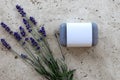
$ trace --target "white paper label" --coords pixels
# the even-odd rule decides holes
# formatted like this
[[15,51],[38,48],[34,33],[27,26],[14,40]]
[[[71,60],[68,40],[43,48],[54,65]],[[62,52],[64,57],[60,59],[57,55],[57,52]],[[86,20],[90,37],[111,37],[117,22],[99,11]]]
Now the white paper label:
[[67,23],[67,47],[88,47],[92,46],[92,23]]

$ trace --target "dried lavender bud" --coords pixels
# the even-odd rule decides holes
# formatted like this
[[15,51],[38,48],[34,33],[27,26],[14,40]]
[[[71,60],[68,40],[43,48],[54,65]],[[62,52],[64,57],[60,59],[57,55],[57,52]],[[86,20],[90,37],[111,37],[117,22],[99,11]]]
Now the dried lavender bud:
[[30,21],[35,25],[37,24],[36,20],[32,17],[30,17]]
[[10,32],[10,28],[8,27],[7,27],[4,29],[8,32]]
[[41,47],[37,46],[36,50],[39,50],[40,48]]
[[46,34],[43,34],[44,37],[46,37]]
[[23,9],[23,7],[22,9],[20,5],[16,5],[16,8],[23,18],[24,16],[25,18],[26,14]]
[[4,28],[8,27],[7,26],[5,23],[1,22],[1,26]]
[[24,18],[23,19],[23,23],[25,24],[26,28],[28,31],[29,32],[33,31],[30,29],[31,27],[28,21]]
[[41,26],[41,30],[44,31],[45,31],[44,25],[42,28]]
[[26,33],[25,35],[25,32],[20,32],[23,37],[25,37]]
[[24,54],[19,55],[22,57],[20,58],[26,59],[28,56]]
[[5,23],[1,22],[1,26],[8,32],[10,33],[12,31],[10,29]]
[[16,7],[20,13],[21,9],[22,10],[24,9],[20,7],[22,6],[16,5]]
[[42,28],[37,32],[42,33],[43,36],[46,37],[46,32],[44,27],[40,27]]
[[46,36],[46,32],[44,27],[41,27],[42,33],[45,38]]
[[31,33],[32,31],[33,30],[29,29],[28,32]]
[[21,26],[20,25],[19,29],[22,36],[25,37],[26,35],[24,28]]
[[13,31],[10,31],[9,34],[13,34]]
[[23,22],[25,25],[28,24],[27,20],[24,18],[23,17]]
[[28,41],[29,39],[30,38],[25,38],[25,41]]
[[18,32],[14,32],[14,36],[16,40],[20,41],[22,38],[19,34]]
[[6,39],[1,39],[1,41],[2,45],[8,49],[9,51],[11,48],[11,46],[4,40]]
[[29,29],[32,27],[28,24],[26,24],[26,29],[30,30]]
[[25,17],[26,15],[27,14],[23,11],[22,11],[19,13],[23,16],[21,17]]
[[42,32],[41,28],[38,32],[41,33],[42,33]]
[[38,44],[31,36],[30,38],[31,43],[33,46],[37,46]]

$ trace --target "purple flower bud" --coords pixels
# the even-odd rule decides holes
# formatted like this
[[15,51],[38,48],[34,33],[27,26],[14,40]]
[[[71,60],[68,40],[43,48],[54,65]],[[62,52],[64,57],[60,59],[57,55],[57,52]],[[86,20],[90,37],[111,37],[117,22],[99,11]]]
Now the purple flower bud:
[[14,32],[14,36],[16,40],[20,41],[22,38],[18,33],[19,32]]
[[27,20],[24,18],[23,17],[23,22],[24,24],[28,24]]
[[32,17],[30,17],[30,21],[35,25],[37,24],[36,20]]
[[8,32],[10,32],[10,28],[8,27],[7,27],[4,29]]
[[28,56],[24,54],[19,55],[22,57],[20,58],[26,59]]
[[42,34],[45,38],[46,36],[45,28],[44,27],[40,27],[42,28],[37,32],[42,33]]
[[18,5],[16,5],[16,8],[19,9],[21,7]]
[[42,33],[42,30],[37,31],[40,33]]
[[19,28],[20,30],[24,30],[21,25]]
[[30,24],[26,24],[26,28],[28,29],[31,28]]
[[29,39],[30,38],[25,38],[25,41],[28,41]]
[[37,46],[36,50],[39,50],[40,48],[41,47]]
[[13,31],[10,31],[9,34],[13,34]]
[[7,26],[5,23],[1,22],[1,26],[4,28],[8,27]]
[[20,9],[24,10],[18,5],[16,5],[16,7],[18,10],[22,10]]
[[44,31],[45,31],[44,25],[42,28],[41,26],[41,30]]
[[46,37],[46,34],[43,34],[44,37]]
[[27,31],[30,33],[33,31],[31,29]]
[[16,8],[23,18],[24,16],[25,18],[26,14],[23,9],[23,7],[22,9],[20,5],[16,5]]
[[12,31],[11,30],[5,23],[1,22],[1,25],[10,35]]
[[2,45],[8,49],[9,51],[11,48],[11,46],[4,40],[6,39],[1,39],[1,41]]
[[33,31],[30,29],[31,27],[27,20],[23,18],[23,23],[25,24],[26,28],[28,31],[29,32]]
[[25,32],[20,32],[23,37],[25,37],[26,33],[25,35]]
[[20,13],[22,17],[25,17],[26,15],[27,14],[23,11],[20,12]]
[[19,29],[22,36],[25,37],[26,35],[24,28],[21,26],[20,25]]
[[33,46],[37,46],[38,44],[31,36],[30,38],[31,43]]

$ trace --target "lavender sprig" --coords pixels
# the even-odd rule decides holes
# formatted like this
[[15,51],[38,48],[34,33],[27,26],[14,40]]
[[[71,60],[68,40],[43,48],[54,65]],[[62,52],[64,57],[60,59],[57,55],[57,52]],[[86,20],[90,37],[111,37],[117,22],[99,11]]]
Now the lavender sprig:
[[6,39],[1,39],[1,41],[2,45],[8,49],[9,51],[11,48],[11,46],[4,40]]
[[26,14],[23,9],[20,5],[16,5],[16,8],[21,15],[22,17],[26,17]]
[[30,17],[30,20],[35,26],[37,23],[34,17]]
[[23,19],[23,23],[25,24],[26,28],[27,29],[30,34],[32,30],[30,25],[28,21],[24,18]]
[[[22,54],[19,56],[27,62],[28,60],[29,62],[38,73],[42,75],[49,80],[73,80],[73,74],[75,70],[69,70],[67,66],[63,61],[59,61],[55,59],[51,51],[49,46],[45,37],[46,37],[46,33],[45,28],[44,26],[41,27],[39,31],[40,34],[39,35],[37,31],[36,33],[33,27],[32,26],[34,25],[31,26],[30,22],[35,25],[37,24],[37,23],[33,17],[31,17],[27,18],[26,14],[21,6],[17,5],[16,6],[16,7],[19,13],[22,15],[23,19],[23,23],[25,24],[26,28],[29,31],[27,32],[31,32],[32,36],[32,37],[28,35],[27,34],[27,38],[25,35],[26,35],[25,31],[22,27],[18,28],[20,29],[21,36],[18,32],[14,32],[13,36],[14,36],[17,41],[21,41],[19,42],[28,55],[28,56],[24,54]],[[30,50],[28,46],[22,46],[28,43],[30,42],[35,50],[36,53],[40,52],[42,54],[36,55],[34,55],[31,50]],[[1,24],[1,25],[7,32],[12,33],[12,32],[8,26],[6,24],[2,23]],[[1,39],[1,41],[3,45],[4,46],[8,49],[11,49],[10,45],[3,39]],[[36,40],[39,39],[39,41]],[[41,49],[40,50],[40,51],[37,50]],[[22,38],[23,37],[24,37],[26,38]],[[27,57],[29,56],[30,58]],[[22,40],[24,39],[24,41]],[[42,41],[42,45],[41,43]],[[38,36],[35,36],[36,35]]]
[[44,26],[42,26],[38,32],[41,33],[45,38],[46,36],[46,32]]
[[30,39],[32,46],[38,46],[38,44],[31,36]]
[[1,22],[1,26],[10,34],[14,33],[12,32],[14,31],[10,31],[12,30],[3,22]]

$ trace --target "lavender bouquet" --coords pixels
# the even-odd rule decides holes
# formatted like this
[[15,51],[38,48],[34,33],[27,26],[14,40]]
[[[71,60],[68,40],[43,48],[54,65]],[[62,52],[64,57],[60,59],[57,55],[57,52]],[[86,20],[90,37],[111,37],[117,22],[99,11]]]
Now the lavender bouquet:
[[[22,46],[26,53],[22,54],[24,53],[18,53],[12,49],[12,48],[9,44],[5,39],[1,39],[1,44],[6,48],[14,53],[15,53],[26,62],[32,66],[37,72],[48,80],[73,80],[73,74],[75,70],[74,69],[72,70],[68,69],[68,68],[64,61],[65,60],[64,57],[60,60],[61,59],[55,59],[53,55],[51,50],[50,49],[49,45],[47,41],[47,40],[46,36],[47,37],[44,25],[41,25],[39,29],[39,27],[37,27],[37,23],[35,19],[33,17],[29,17],[27,16],[25,11],[24,10],[20,5],[16,5],[16,8],[22,17],[23,21],[22,19],[24,26],[25,24],[25,28],[21,26],[19,28],[19,32],[14,32],[3,22],[1,22],[1,27],[7,31],[10,35],[14,37],[21,46]],[[28,47],[31,46],[33,48],[34,52]],[[55,34],[56,38],[58,38],[58,36],[59,35]],[[58,42],[58,43],[60,47],[59,40]],[[61,48],[60,49],[61,51]],[[61,52],[62,54],[62,51]]]

